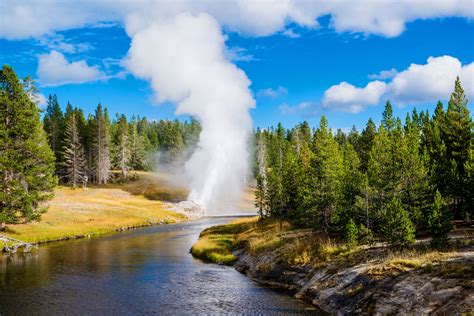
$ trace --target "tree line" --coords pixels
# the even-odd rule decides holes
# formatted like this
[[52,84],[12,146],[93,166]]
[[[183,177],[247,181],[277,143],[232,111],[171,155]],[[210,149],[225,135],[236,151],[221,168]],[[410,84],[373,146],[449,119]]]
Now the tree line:
[[439,101],[433,115],[426,111],[408,113],[404,122],[394,115],[390,100],[386,103],[381,124],[377,126],[371,118],[360,134],[354,127],[347,135],[340,130],[335,133],[329,128],[327,119],[323,115],[317,128],[313,131],[306,121],[290,129],[286,129],[281,125],[264,130],[258,129],[254,136],[255,151],[253,172],[256,180],[255,204],[261,216],[287,220],[300,227],[309,227],[344,238],[349,244],[370,243],[376,238],[393,244],[404,245],[413,242],[416,235],[431,234],[433,246],[441,246],[446,243],[453,219],[472,220],[474,206],[474,180],[473,123],[467,106],[468,102],[458,77],[446,110]]
[[152,170],[158,163],[178,164],[185,160],[191,148],[196,146],[200,131],[200,124],[195,120],[181,122],[177,120],[171,121],[167,120],[153,121],[133,116],[129,121],[124,114],[118,114],[111,120],[107,109],[99,104],[94,113],[85,118],[83,110],[72,106],[68,101],[64,114],[55,95],[50,95],[48,100],[43,122],[47,138],[55,157],[55,172],[61,182],[69,184],[73,187],[84,185],[89,181],[99,184],[105,184],[110,178],[112,170],[119,170],[122,178],[127,178],[129,170]]

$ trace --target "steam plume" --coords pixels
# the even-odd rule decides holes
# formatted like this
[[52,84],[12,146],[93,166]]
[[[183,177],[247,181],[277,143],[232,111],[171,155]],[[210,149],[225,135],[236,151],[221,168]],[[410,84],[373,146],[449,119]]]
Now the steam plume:
[[225,58],[225,39],[218,23],[212,16],[204,13],[194,15],[187,13],[181,13],[172,17],[156,21],[132,35],[132,41],[128,56],[127,66],[135,75],[150,80],[159,102],[167,100],[178,103],[176,114],[188,114],[194,116],[201,122],[202,128],[198,148],[184,167],[190,180],[190,190],[189,199],[205,207],[209,214],[229,211],[228,207],[240,197],[246,172],[248,168],[248,157],[247,142],[252,126],[249,111],[255,103],[249,90],[250,82],[243,71],[239,69]]

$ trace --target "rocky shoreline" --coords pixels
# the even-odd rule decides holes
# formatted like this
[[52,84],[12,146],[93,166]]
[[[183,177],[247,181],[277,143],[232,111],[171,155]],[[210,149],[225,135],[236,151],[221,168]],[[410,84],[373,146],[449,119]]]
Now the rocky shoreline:
[[[330,264],[324,267],[316,268],[309,265],[296,265],[278,264],[274,263],[278,256],[278,251],[263,253],[256,256],[241,250],[233,252],[237,259],[234,264],[234,268],[261,284],[288,291],[295,297],[308,301],[323,311],[333,315],[364,314],[380,315],[397,314],[412,314],[459,315],[474,311],[474,280],[467,275],[463,278],[458,276],[452,277],[438,273],[442,263],[428,269],[414,269],[407,268],[380,274],[375,273],[377,265],[370,262],[340,267]],[[447,260],[448,265],[454,269],[458,266],[469,267],[474,267],[474,251],[460,252],[459,257]]]

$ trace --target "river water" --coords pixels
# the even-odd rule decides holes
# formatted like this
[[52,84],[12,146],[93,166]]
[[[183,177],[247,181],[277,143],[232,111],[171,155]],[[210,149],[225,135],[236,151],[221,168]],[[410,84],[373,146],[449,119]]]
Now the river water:
[[207,218],[178,224],[150,227],[94,238],[51,243],[42,246],[30,254],[0,255],[0,315],[103,314],[164,314],[168,315],[201,314],[305,314],[316,313],[310,305],[259,285],[230,267],[204,263],[190,256],[189,250],[201,231],[206,227],[228,222],[231,218]]

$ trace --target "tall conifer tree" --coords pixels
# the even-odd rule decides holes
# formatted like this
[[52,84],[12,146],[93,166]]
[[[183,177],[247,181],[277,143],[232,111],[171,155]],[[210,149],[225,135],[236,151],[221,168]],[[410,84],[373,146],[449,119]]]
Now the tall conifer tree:
[[53,189],[57,182],[54,174],[54,155],[49,146],[39,116],[39,110],[21,84],[12,68],[5,65],[0,71],[0,223],[14,223],[22,220],[26,222],[39,219],[45,209],[40,207],[40,203],[51,198]]

